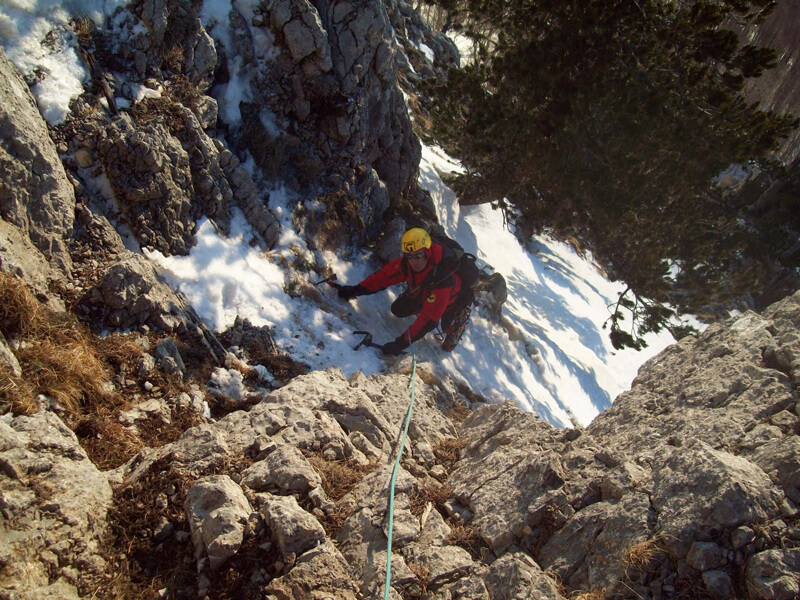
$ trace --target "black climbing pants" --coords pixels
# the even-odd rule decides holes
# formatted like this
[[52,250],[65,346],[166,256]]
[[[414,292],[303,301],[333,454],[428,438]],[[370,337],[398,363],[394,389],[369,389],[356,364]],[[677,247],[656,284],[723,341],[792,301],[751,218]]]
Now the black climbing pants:
[[[467,288],[459,293],[455,302],[448,306],[441,318],[441,330],[447,333],[454,322],[461,313],[462,310],[470,306],[474,298],[474,293],[471,288]],[[413,297],[406,294],[402,294],[391,304],[391,311],[396,317],[404,318],[419,313],[422,306],[422,299],[419,295]],[[435,328],[437,324],[433,323],[430,327],[426,326],[423,330],[425,334]]]

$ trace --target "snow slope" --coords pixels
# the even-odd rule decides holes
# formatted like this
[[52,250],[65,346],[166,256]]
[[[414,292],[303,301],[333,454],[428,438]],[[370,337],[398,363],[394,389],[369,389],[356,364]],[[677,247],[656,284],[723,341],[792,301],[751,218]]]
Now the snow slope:
[[[460,208],[452,191],[444,185],[439,174],[459,168],[437,149],[424,148],[419,182],[432,193],[440,221],[450,236],[505,277],[510,295],[502,311],[507,324],[518,333],[511,340],[507,328],[489,319],[481,308],[476,309],[460,346],[452,354],[443,353],[431,335],[414,345],[418,359],[431,362],[442,375],[452,376],[494,402],[509,399],[559,426],[588,423],[630,384],[640,364],[674,341],[668,333],[649,337],[646,351],[614,351],[602,326],[621,286],[605,280],[590,261],[579,258],[571,248],[547,239],[532,240],[525,248],[503,227],[502,216],[488,205]],[[342,282],[356,283],[381,265],[367,252],[347,263],[330,252],[313,254],[292,226],[291,212],[295,205],[313,203],[313,198],[294,197],[276,182],[270,196],[270,207],[282,222],[283,231],[277,247],[267,254],[248,245],[253,234],[241,214],[235,211],[231,235],[223,238],[208,219],[198,223],[197,245],[188,257],[165,257],[156,251],[145,253],[166,270],[170,283],[187,296],[198,313],[217,331],[225,330],[239,315],[254,324],[272,326],[278,347],[315,369],[339,366],[345,373],[382,371],[387,364],[375,349],[351,350],[357,341],[352,332],[360,328],[372,331],[378,343],[396,338],[412,321],[392,318],[388,307],[401,290],[391,290],[347,303],[338,299],[333,289],[321,285],[322,302],[288,292],[300,278],[313,283],[313,276],[299,266],[307,263],[330,266]],[[126,0],[26,0],[0,0],[0,43],[8,57],[28,76],[38,73],[33,92],[43,115],[51,124],[61,123],[69,111],[69,102],[80,93],[88,75],[76,51],[74,34],[68,24],[70,14],[84,14],[117,27],[113,11]],[[240,116],[237,103],[249,93],[248,73],[233,62],[234,76],[224,89],[215,90],[222,120],[234,127]],[[226,29],[231,0],[205,0],[201,13],[204,25],[226,44]],[[233,0],[241,10],[252,10],[254,0]],[[256,179],[261,179],[251,159],[244,163]],[[263,40],[264,59],[269,59],[270,40]]]

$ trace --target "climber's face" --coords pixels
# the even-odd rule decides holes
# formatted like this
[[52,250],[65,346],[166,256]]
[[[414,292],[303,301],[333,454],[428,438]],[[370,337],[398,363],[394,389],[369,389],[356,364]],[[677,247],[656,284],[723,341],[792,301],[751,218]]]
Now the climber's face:
[[405,255],[408,261],[410,268],[415,272],[420,272],[424,270],[427,265],[428,258],[427,251],[423,249],[413,253],[409,253]]

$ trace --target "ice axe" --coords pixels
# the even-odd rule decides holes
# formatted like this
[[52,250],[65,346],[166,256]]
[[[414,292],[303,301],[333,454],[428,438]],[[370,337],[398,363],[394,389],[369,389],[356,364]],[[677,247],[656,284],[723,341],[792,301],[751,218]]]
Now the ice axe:
[[332,274],[331,276],[327,278],[315,283],[314,286],[317,286],[323,283],[326,283],[335,289],[339,289],[343,286],[335,281],[337,280],[337,274]]
[[372,347],[381,350],[383,349],[383,345],[377,344],[372,341],[373,337],[371,333],[367,331],[354,331],[354,335],[364,335],[363,339],[354,347],[354,350],[359,350],[363,346]]

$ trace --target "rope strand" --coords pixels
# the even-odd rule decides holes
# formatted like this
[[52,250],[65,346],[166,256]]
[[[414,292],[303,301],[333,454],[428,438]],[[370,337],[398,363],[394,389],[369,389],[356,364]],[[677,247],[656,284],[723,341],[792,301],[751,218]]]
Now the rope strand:
[[415,351],[411,343],[412,361],[412,369],[411,378],[409,386],[411,389],[411,399],[406,416],[401,440],[390,482],[388,517],[387,552],[386,575],[384,593],[384,600],[388,600],[390,587],[391,573],[392,543],[394,496],[396,479],[405,442],[412,414],[415,397],[415,386],[416,360]]

